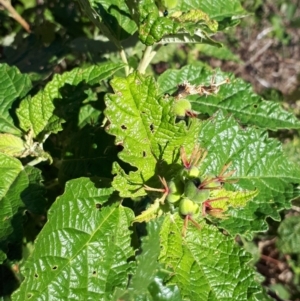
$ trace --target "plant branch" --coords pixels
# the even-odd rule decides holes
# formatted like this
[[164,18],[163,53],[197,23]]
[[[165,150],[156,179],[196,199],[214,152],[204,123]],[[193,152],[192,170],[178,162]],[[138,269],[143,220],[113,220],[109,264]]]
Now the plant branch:
[[29,24],[25,21],[19,13],[15,10],[13,6],[11,5],[10,0],[0,0],[0,4],[10,12],[12,18],[13,18],[29,33],[31,32]]
[[149,59],[149,57],[151,54],[153,46],[147,46],[144,51],[142,59],[138,67],[138,71],[143,74],[144,72],[145,74],[145,71],[150,62]]
[[125,73],[127,77],[129,74],[129,68],[128,61],[126,55],[126,54],[123,48],[120,49],[120,54],[122,61],[126,64],[125,69]]

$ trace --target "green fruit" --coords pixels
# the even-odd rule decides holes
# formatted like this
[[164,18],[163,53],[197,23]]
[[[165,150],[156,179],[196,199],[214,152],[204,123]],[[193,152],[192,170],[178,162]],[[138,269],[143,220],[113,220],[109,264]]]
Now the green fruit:
[[195,184],[194,181],[190,180],[188,180],[185,185],[184,191],[184,195],[188,198],[194,201],[195,196],[197,195],[198,189]]
[[186,113],[186,111],[188,111],[192,109],[191,104],[187,99],[179,99],[175,101],[173,105],[173,110],[174,114],[178,116],[179,117],[185,117]]
[[210,193],[209,189],[198,189],[197,193],[195,197],[193,199],[194,202],[197,203],[201,204],[207,200],[208,200]]
[[183,193],[184,189],[184,185],[180,178],[178,177],[168,182],[168,187],[170,195],[171,194],[177,194],[181,195]]
[[180,202],[179,206],[179,210],[180,214],[185,215],[194,216],[199,214],[200,210],[200,209],[199,205],[195,203],[191,200],[187,198],[183,198]]
[[195,166],[191,167],[188,171],[188,176],[191,178],[196,178],[198,177],[200,172],[198,168]]
[[179,1],[177,0],[160,0],[162,7],[166,9],[171,9],[175,8],[178,4]]
[[166,198],[169,203],[175,203],[179,201],[181,197],[181,194],[168,194]]

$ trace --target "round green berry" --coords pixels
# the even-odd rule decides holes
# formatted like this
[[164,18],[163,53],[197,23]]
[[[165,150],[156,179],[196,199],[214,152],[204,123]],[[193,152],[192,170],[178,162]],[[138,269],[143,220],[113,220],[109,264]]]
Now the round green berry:
[[193,215],[198,215],[200,211],[200,209],[199,205],[195,203],[191,200],[187,198],[183,198],[180,202],[179,206],[179,210],[180,214],[184,215],[195,216]]
[[194,202],[197,203],[201,204],[207,200],[208,200],[210,193],[209,189],[198,189],[196,194],[193,199]]
[[192,109],[191,104],[187,99],[178,99],[177,101],[176,99],[173,105],[173,110],[174,114],[178,116],[179,117],[184,117],[186,114],[186,112]]
[[179,201],[181,197],[181,194],[168,194],[166,198],[169,203],[175,203]]

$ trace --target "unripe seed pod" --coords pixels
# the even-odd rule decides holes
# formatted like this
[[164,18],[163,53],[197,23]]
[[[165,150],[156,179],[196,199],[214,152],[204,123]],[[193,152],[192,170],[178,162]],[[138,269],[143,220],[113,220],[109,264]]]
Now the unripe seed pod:
[[197,194],[198,189],[195,184],[192,180],[188,180],[185,185],[184,191],[184,195],[188,198],[192,200],[194,200],[194,199]]
[[201,204],[207,200],[208,200],[210,193],[209,189],[198,189],[197,193],[193,199],[194,202],[197,203]]
[[191,200],[187,198],[183,198],[180,202],[179,206],[179,210],[180,214],[185,215],[194,216],[199,214],[200,210],[200,209],[199,205],[195,203]]
[[176,7],[178,3],[178,0],[160,0],[162,6],[167,9],[172,9]]
[[191,104],[187,99],[179,99],[175,101],[173,105],[173,112],[179,117],[185,117],[187,111],[191,110],[192,109]]
[[184,185],[180,178],[178,177],[168,182],[168,187],[170,195],[171,194],[182,194],[184,190]]
[[168,194],[166,198],[169,203],[175,203],[179,201],[181,197],[181,194]]
[[200,172],[198,168],[196,166],[192,166],[188,171],[188,176],[191,178],[196,178],[198,177]]
[[207,182],[207,185],[206,183],[205,188],[217,188],[221,186],[221,182],[213,175],[209,174],[205,176],[206,177],[201,178],[201,182]]

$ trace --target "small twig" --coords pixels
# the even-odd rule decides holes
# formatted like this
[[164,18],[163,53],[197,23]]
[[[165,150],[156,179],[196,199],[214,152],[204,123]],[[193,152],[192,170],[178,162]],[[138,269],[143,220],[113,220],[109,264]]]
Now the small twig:
[[29,33],[31,32],[29,24],[24,20],[14,8],[11,4],[10,1],[11,0],[0,0],[0,4],[10,12],[12,18],[13,18]]
[[277,265],[277,266],[282,264],[283,263],[273,258],[263,254],[262,255],[261,253],[260,258],[265,261],[271,262]]
[[123,48],[120,50],[120,54],[122,61],[126,64],[125,69],[125,73],[127,77],[129,74],[129,67],[127,59],[126,54]]
[[138,67],[138,71],[141,73],[145,73],[145,71],[147,67],[150,62],[149,59],[150,54],[151,56],[152,48],[154,47],[150,46],[147,46],[144,51],[142,59]]

